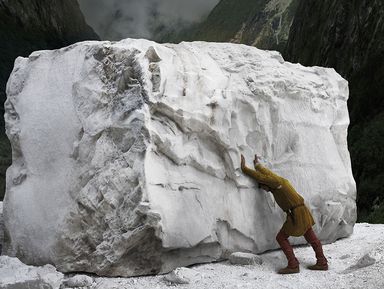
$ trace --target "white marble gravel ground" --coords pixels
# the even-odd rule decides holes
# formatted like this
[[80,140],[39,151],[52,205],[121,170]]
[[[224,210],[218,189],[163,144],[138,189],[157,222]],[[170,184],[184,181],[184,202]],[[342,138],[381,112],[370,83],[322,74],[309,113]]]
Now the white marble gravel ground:
[[[309,289],[322,288],[369,289],[384,288],[384,224],[375,225],[364,223],[360,223],[355,226],[354,232],[351,237],[339,240],[332,244],[324,245],[324,250],[329,262],[329,271],[323,272],[309,270],[305,267],[315,262],[313,249],[308,246],[295,247],[295,253],[301,264],[301,273],[292,275],[278,275],[275,271],[286,264],[285,258],[281,250],[274,251],[261,254],[263,265],[249,266],[231,265],[228,261],[194,266],[189,268],[197,272],[189,284],[173,284],[164,280],[164,275],[128,278],[104,278],[96,277],[91,288],[96,289],[144,289],[155,288],[153,289],[178,288],[215,289],[228,288],[272,289],[279,288]],[[359,260],[367,254],[371,261],[366,264]],[[365,265],[369,265],[362,268],[357,268]],[[371,264],[373,258],[375,263]]]

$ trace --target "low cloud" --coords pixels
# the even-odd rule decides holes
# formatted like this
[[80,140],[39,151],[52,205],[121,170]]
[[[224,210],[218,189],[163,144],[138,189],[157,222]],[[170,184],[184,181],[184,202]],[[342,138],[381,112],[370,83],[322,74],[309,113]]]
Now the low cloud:
[[118,40],[129,37],[136,38],[143,38],[155,40],[157,39],[156,31],[162,30],[177,31],[179,28],[187,26],[200,21],[208,14],[220,0],[120,0],[78,0],[82,11],[89,25],[92,26],[102,39],[107,40]]

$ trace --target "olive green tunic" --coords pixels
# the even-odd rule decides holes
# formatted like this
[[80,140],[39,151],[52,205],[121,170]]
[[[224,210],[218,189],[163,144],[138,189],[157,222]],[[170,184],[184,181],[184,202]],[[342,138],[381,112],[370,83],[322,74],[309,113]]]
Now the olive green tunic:
[[258,163],[253,170],[247,167],[243,168],[243,172],[252,177],[259,183],[267,185],[271,190],[271,192],[280,208],[287,213],[287,217],[282,229],[285,234],[292,236],[302,236],[311,227],[315,224],[311,213],[304,203],[303,197],[297,193],[288,180],[284,179]]

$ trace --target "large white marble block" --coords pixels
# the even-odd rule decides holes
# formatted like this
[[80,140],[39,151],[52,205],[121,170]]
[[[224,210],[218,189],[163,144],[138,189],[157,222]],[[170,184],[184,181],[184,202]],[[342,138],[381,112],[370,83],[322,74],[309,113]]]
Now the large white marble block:
[[[285,218],[285,214],[275,203],[271,194],[259,189],[256,182],[241,173],[240,167],[240,153],[245,155],[250,166],[254,153],[260,154],[265,165],[289,180],[306,201],[316,220],[315,229],[323,243],[351,234],[356,218],[355,190],[346,138],[349,119],[347,108],[348,83],[332,69],[304,66],[285,62],[278,52],[261,50],[243,45],[200,42],[162,45],[150,41],[129,39],[119,42],[83,42],[59,50],[34,52],[29,58],[18,58],[8,83],[5,119],[7,134],[12,144],[13,162],[7,173],[7,190],[4,204],[5,234],[4,253],[33,265],[53,264],[62,272],[78,271],[107,276],[130,276],[169,272],[177,267],[227,258],[234,251],[258,253],[279,247],[274,239]],[[304,238],[291,240],[294,244],[304,243]]]

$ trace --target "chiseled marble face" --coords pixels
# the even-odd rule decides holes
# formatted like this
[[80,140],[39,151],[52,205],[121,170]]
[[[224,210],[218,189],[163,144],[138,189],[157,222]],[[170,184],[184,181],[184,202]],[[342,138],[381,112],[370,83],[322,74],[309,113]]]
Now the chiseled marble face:
[[120,42],[83,42],[55,51],[37,51],[28,58],[18,58],[8,84],[5,118],[8,136],[13,148],[13,163],[7,172],[7,190],[4,205],[6,232],[5,254],[20,256],[28,264],[53,264],[61,271],[93,272],[104,276],[131,276],[167,272],[177,267],[227,258],[229,253],[236,250],[258,253],[278,247],[273,241],[286,216],[274,203],[271,194],[260,193],[255,182],[241,173],[239,157],[242,153],[248,161],[257,153],[269,168],[289,181],[306,201],[317,223],[315,229],[322,240],[328,243],[350,234],[356,218],[355,185],[352,175],[346,139],[348,120],[347,104],[348,90],[347,82],[332,69],[302,66],[285,62],[279,53],[236,44],[198,42],[162,45],[146,40],[127,39]]

